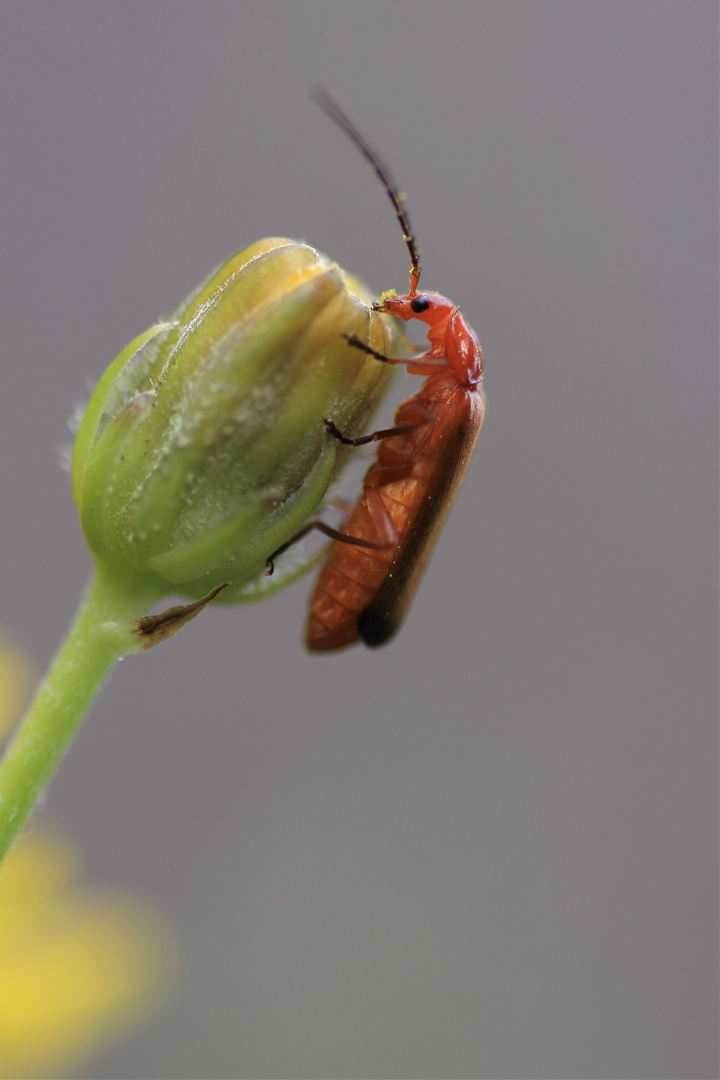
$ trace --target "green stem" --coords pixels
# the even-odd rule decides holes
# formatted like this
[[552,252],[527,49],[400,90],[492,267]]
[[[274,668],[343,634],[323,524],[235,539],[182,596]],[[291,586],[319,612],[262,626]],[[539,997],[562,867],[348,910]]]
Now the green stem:
[[130,621],[147,611],[158,597],[144,582],[137,590],[128,589],[126,580],[121,586],[99,568],[83,599],[65,640],[38,689],[14,740],[0,766],[0,861],[29,814],[79,728],[90,705],[116,660],[124,654],[137,651],[137,643],[130,630]]

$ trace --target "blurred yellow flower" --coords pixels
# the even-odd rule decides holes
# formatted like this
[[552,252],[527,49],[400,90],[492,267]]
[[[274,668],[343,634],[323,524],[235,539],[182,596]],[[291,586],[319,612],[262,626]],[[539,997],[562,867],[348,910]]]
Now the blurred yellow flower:
[[[160,914],[142,901],[120,892],[83,887],[74,882],[81,862],[77,849],[65,839],[45,829],[24,834],[7,857],[0,872],[0,1078],[66,1075],[140,1022],[159,1005],[167,984],[172,950],[169,932]],[[11,725],[9,715],[18,706],[31,669],[22,654],[0,647],[0,734],[6,734]]]

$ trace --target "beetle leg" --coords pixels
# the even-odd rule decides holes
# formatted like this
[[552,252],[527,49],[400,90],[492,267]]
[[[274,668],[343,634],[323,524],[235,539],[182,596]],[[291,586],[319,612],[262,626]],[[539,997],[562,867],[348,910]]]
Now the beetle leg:
[[446,356],[435,356],[432,351],[414,358],[410,357],[389,357],[377,352],[353,335],[343,335],[349,344],[382,362],[392,365],[407,365],[410,374],[428,375],[434,373],[441,373],[447,370],[451,365]]
[[335,529],[318,519],[308,523],[273,552],[266,560],[265,576],[271,576],[274,572],[274,562],[276,558],[302,539],[315,528],[331,539],[343,543],[368,549],[381,550],[390,546],[396,541],[382,542],[376,542],[352,536],[339,530]]
[[332,436],[344,445],[358,446],[365,445],[373,441],[377,441],[413,431],[428,421],[422,420],[412,424],[400,425],[391,428],[379,430],[358,438],[350,438],[343,435],[332,420],[323,418],[326,429]]

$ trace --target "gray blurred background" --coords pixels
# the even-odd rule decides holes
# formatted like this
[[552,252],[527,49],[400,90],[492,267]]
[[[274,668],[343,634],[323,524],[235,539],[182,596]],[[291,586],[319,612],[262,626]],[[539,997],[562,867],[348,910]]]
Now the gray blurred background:
[[[0,6],[2,305],[2,585],[0,619],[43,665],[58,645],[90,570],[66,478],[55,462],[72,406],[127,341],[174,305],[228,254],[267,234],[305,238],[380,290],[407,285],[407,254],[373,174],[307,97],[312,85],[327,86],[388,158],[405,190],[424,257],[424,283],[459,302],[483,341],[488,419],[468,478],[401,635],[386,649],[310,658],[300,645],[310,579],[263,605],[209,611],[168,644],[117,669],[51,789],[49,812],[82,842],[90,881],[131,887],[165,908],[182,943],[181,980],[165,1013],[86,1070],[92,1077],[717,1077],[717,620],[717,4],[710,2],[271,2],[30,2]],[[418,383],[407,377],[391,391],[391,408]]]

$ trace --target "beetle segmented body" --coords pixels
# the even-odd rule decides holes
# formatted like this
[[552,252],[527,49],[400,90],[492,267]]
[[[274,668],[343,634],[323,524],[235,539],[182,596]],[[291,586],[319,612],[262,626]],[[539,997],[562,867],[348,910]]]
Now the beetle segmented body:
[[[402,404],[395,415],[395,426],[404,430],[381,439],[376,459],[364,478],[362,494],[344,527],[347,539],[335,541],[312,594],[306,641],[311,652],[338,649],[362,639],[368,646],[382,645],[391,638],[401,624],[472,455],[484,416],[484,400],[481,392],[482,354],[478,340],[456,305],[436,294],[411,293],[385,301],[379,308],[404,319],[418,318],[429,325],[430,350],[424,357],[402,361],[410,373],[429,376],[417,394]],[[379,545],[373,548],[355,546],[350,538],[359,538]]]

